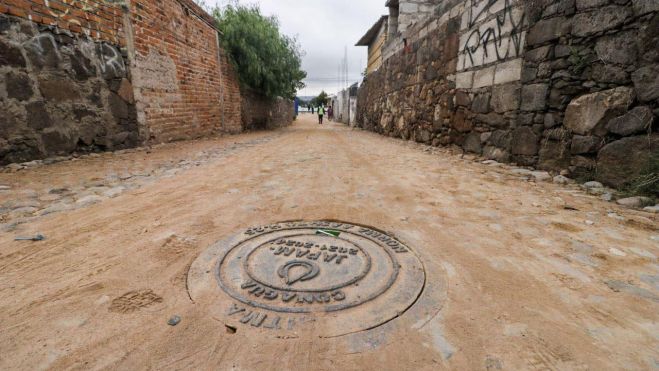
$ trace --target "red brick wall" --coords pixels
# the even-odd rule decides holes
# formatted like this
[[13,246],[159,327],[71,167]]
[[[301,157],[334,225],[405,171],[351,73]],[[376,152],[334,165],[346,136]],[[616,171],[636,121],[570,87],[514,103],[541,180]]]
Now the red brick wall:
[[229,133],[238,133],[246,129],[242,126],[241,109],[243,103],[242,100],[241,91],[237,74],[224,51],[221,51],[222,83],[221,87],[223,95],[222,114],[222,131]]
[[145,130],[143,134],[150,142],[162,142],[200,137],[221,131],[235,131],[236,112],[240,112],[240,99],[236,100],[237,81],[230,67],[220,62],[222,57],[218,42],[217,30],[210,24],[212,20],[196,6],[187,0],[137,0],[132,3],[130,12],[135,53],[133,71],[138,103],[139,119]]
[[293,101],[281,98],[267,98],[257,92],[247,89],[242,91],[242,127],[246,130],[259,130],[274,129],[286,126],[291,124],[295,118],[295,109]]
[[125,41],[124,36],[122,16],[122,10],[120,5],[101,0],[0,0],[0,13],[12,15],[31,20],[37,24],[51,25],[80,34],[85,34],[95,39],[109,42],[113,44],[123,46]]

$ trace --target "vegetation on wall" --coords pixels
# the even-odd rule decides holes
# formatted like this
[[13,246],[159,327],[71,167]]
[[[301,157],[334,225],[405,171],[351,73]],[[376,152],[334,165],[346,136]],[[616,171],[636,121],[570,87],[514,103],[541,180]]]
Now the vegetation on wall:
[[655,199],[659,201],[659,154],[654,153],[649,159],[648,163],[639,176],[628,183],[627,186],[622,189],[623,194],[630,196],[634,196],[638,195],[654,197]]
[[257,5],[242,5],[235,2],[222,8],[217,7],[212,10],[212,14],[217,20],[219,28],[222,33],[221,38],[224,47],[237,70],[242,85],[271,98],[279,96],[290,99],[294,98],[297,91],[305,86],[302,81],[306,76],[306,72],[302,71],[301,64],[302,50],[296,39],[280,33],[278,20],[274,17],[269,17],[262,15]]

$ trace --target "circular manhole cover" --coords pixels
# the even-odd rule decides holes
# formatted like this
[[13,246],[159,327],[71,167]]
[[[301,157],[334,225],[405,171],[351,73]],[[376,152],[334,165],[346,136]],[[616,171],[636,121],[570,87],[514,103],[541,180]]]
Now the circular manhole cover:
[[395,238],[373,228],[346,223],[321,222],[287,222],[249,229],[210,248],[193,263],[188,276],[188,287],[191,298],[196,302],[207,302],[226,322],[273,330],[298,331],[309,328],[324,336],[337,336],[373,328],[399,316],[414,304],[423,290],[426,278],[423,264],[411,249]]

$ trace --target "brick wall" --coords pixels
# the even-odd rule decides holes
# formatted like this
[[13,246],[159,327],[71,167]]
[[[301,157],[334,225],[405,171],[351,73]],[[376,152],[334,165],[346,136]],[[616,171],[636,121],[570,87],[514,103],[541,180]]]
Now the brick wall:
[[205,13],[191,2],[178,0],[138,0],[133,3],[130,14],[133,30],[134,57],[133,65],[134,81],[137,93],[139,119],[145,130],[145,139],[154,142],[161,142],[206,136],[223,130],[234,131],[235,123],[226,120],[232,118],[223,111],[221,103],[231,101],[223,93],[232,94],[234,79],[226,78],[222,72],[227,73],[227,67],[222,69],[218,33]]
[[244,130],[242,123],[241,113],[242,102],[241,91],[237,74],[227,55],[222,54],[221,59],[222,78],[221,85],[221,97],[222,101],[221,106],[222,110],[221,113],[222,131],[229,133],[238,133]]
[[113,44],[122,46],[124,41],[121,3],[117,1],[87,0],[1,0],[0,5],[0,13],[11,15],[30,20],[41,25],[55,26],[61,30],[69,30],[74,33],[87,35],[98,41],[106,41]]
[[434,145],[457,145],[468,151],[493,159],[557,171],[564,170],[579,178],[593,177],[613,186],[622,186],[649,168],[649,163],[659,158],[658,116],[659,112],[659,59],[658,55],[659,2],[650,0],[610,1],[538,0],[446,0],[438,6],[434,17],[406,31],[407,48],[394,43],[387,45],[388,54],[382,68],[369,76],[360,89],[358,103],[358,124],[364,128],[385,134]]
[[275,129],[289,125],[294,119],[295,114],[294,101],[279,98],[272,99],[264,97],[253,91],[247,90],[242,91],[242,125],[245,130],[256,130]]

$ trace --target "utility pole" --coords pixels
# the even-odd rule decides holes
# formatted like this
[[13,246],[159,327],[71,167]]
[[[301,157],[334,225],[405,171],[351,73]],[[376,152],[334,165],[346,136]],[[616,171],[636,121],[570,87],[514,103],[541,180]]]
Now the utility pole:
[[349,78],[348,73],[349,75],[348,57],[347,50],[347,44],[344,49],[344,71],[345,75],[344,84],[344,89],[346,89],[348,88]]
[[341,68],[341,61],[337,66],[337,81],[336,79],[337,87],[337,95],[340,93],[341,89]]

